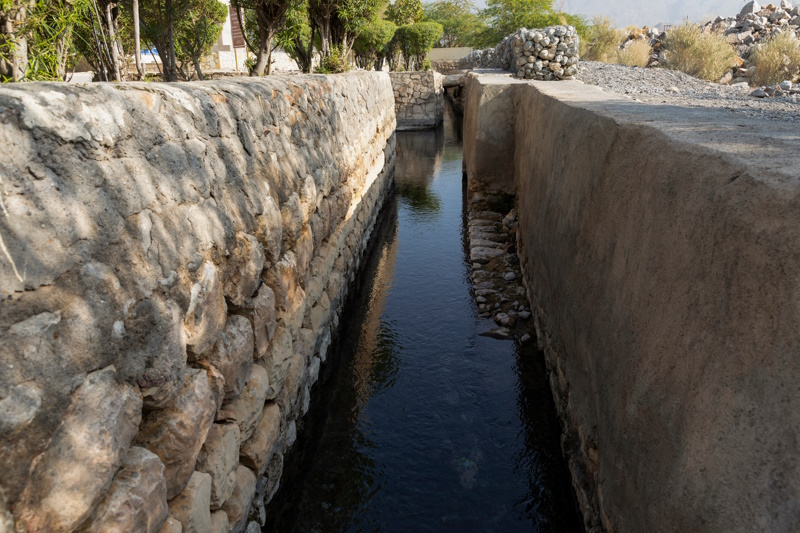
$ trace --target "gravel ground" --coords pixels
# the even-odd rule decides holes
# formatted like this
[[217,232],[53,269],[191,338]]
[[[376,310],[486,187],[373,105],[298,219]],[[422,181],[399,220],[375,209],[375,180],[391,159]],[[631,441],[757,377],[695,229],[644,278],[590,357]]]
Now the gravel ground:
[[596,85],[605,90],[616,92],[634,100],[654,104],[663,104],[724,109],[750,117],[761,119],[800,122],[800,93],[788,96],[765,98],[761,99],[749,96],[754,88],[737,87],[706,82],[680,72],[661,68],[640,68],[585,61],[579,63],[578,79],[588,84]]

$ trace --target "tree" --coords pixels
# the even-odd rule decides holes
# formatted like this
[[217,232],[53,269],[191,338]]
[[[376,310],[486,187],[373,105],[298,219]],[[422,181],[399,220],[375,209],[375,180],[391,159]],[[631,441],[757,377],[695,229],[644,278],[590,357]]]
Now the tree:
[[480,37],[487,29],[486,24],[482,17],[478,14],[474,4],[469,0],[439,0],[433,3],[424,5],[425,20],[441,24],[443,28],[443,33],[437,46],[444,47],[474,47],[481,46]]
[[[247,12],[243,26],[248,27],[244,33],[248,33],[247,45],[256,55],[256,61],[250,73],[253,76],[261,76],[271,68],[271,56],[273,40],[277,33],[283,29],[288,11],[292,3],[292,0],[232,0],[231,4],[236,10],[243,9]],[[257,47],[253,41],[252,24],[247,23],[254,20],[257,30]]]
[[0,79],[5,80],[19,81],[23,79],[28,69],[28,47],[27,38],[28,29],[26,24],[28,16],[35,8],[36,0],[0,0]]
[[385,18],[399,26],[420,22],[424,19],[424,14],[421,0],[396,0],[386,8]]
[[308,0],[293,1],[287,13],[284,29],[277,33],[275,39],[277,45],[289,54],[303,72],[310,72],[312,63],[313,51],[313,30],[308,15]]
[[200,58],[209,53],[211,48],[221,35],[224,23],[228,14],[228,7],[223,3],[216,0],[191,0],[191,5],[185,16],[179,23],[177,29],[178,56],[182,61],[191,60],[199,79],[204,79],[200,63]]
[[91,16],[89,0],[53,0],[49,2],[38,2],[28,14],[27,27],[27,40],[29,61],[25,79],[30,80],[62,81],[66,79],[68,69],[78,56],[74,42],[76,28],[85,19]]
[[575,26],[579,33],[583,36],[588,26],[582,17],[558,11],[554,7],[553,0],[487,0],[487,8],[482,12],[489,22],[487,30],[481,38],[484,42],[497,43],[520,28],[543,28],[547,26],[569,24]]
[[399,49],[403,56],[406,70],[412,70],[415,68],[424,68],[427,57],[427,55],[440,38],[442,34],[443,30],[440,24],[432,22],[423,22],[399,27],[395,33],[395,40]]
[[382,70],[384,59],[387,53],[387,45],[392,41],[397,27],[393,22],[386,20],[376,20],[364,26],[361,32],[355,40],[353,47],[355,54],[359,61],[361,68],[374,68],[376,70]]
[[[187,14],[192,5],[192,0],[149,0],[140,4],[140,19],[142,36],[157,49],[159,57],[163,66],[163,76],[165,81],[170,82],[178,81],[179,77],[178,57],[176,49],[176,26]],[[132,0],[127,0],[126,7],[130,8]]]

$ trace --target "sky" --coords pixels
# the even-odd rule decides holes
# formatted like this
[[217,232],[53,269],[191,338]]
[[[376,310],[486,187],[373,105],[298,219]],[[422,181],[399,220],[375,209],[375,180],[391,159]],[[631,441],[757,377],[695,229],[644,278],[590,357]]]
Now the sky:
[[[680,23],[687,17],[694,22],[700,22],[717,16],[730,17],[735,16],[745,4],[747,0],[587,0],[556,0],[557,7],[563,3],[563,10],[572,13],[582,14],[591,19],[594,15],[604,15],[610,18],[619,26],[624,27],[630,25],[644,26],[642,25],[654,26],[660,23]],[[762,4],[770,3],[765,0]]]

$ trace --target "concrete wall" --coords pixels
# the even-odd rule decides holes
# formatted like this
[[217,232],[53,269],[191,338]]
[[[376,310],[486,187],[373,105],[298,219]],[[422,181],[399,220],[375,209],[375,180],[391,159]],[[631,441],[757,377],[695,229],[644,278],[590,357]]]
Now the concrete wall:
[[515,167],[520,227],[519,249],[540,342],[551,373],[551,386],[567,432],[563,441],[588,529],[627,531],[784,531],[800,528],[800,331],[800,277],[796,274],[800,258],[800,189],[797,133],[790,123],[756,121],[726,112],[640,104],[575,82],[528,84],[515,89]]
[[395,108],[398,130],[422,130],[436,127],[442,122],[444,109],[444,92],[441,73],[432,71],[421,71],[417,72],[390,72],[395,99]]
[[249,521],[264,522],[263,505],[279,486],[283,451],[295,441],[296,420],[308,409],[309,393],[327,353],[343,300],[393,175],[395,115],[390,79],[386,74],[361,73],[344,75],[275,77],[185,84],[19,85],[0,88],[0,143],[7,155],[0,160],[0,336],[0,530],[63,532],[81,529],[95,531],[173,531],[178,522],[191,531],[241,531]]

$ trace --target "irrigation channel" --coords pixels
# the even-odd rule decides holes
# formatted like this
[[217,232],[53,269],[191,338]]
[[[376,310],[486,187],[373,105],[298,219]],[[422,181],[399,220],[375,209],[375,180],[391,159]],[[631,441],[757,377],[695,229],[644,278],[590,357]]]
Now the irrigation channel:
[[490,320],[479,317],[472,293],[466,241],[466,210],[463,199],[460,119],[447,107],[444,125],[433,132],[398,132],[395,193],[386,205],[373,235],[371,247],[353,291],[328,362],[312,395],[311,409],[293,450],[286,457],[283,484],[269,508],[265,532],[401,531],[582,531],[567,470],[559,450],[560,429],[547,382],[543,357],[532,342],[522,346],[477,335],[493,326]]

